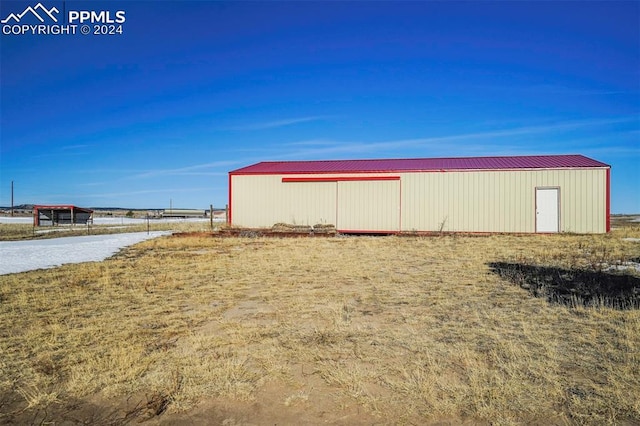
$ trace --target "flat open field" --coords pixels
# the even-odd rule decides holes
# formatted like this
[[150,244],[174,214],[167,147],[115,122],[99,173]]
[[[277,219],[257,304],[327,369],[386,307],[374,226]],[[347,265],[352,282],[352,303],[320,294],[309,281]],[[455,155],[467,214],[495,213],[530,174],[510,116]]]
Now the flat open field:
[[608,235],[377,237],[277,238],[164,237],[135,245],[106,261],[0,276],[0,423],[37,424],[243,424],[640,424],[640,274],[635,267],[640,260],[640,228],[627,226]]

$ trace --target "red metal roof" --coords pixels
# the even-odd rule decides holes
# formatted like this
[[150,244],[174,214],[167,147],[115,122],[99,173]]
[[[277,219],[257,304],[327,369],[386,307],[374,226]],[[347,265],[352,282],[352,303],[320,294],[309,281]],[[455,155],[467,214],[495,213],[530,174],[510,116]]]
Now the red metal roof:
[[229,172],[231,174],[285,174],[308,173],[364,173],[387,172],[409,172],[451,170],[490,170],[521,169],[594,168],[611,167],[606,164],[581,155],[544,155],[540,156],[513,156],[489,157],[432,158],[400,159],[337,160],[319,161],[291,161],[261,162]]
[[93,210],[86,208],[79,207],[72,205],[35,205],[33,206],[34,210],[74,210],[84,212],[89,212],[89,213],[93,212]]

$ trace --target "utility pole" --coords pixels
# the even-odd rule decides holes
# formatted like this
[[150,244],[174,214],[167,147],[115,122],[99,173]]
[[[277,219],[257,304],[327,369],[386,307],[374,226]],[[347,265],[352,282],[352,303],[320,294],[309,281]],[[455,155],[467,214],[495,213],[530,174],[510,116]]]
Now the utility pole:
[[12,179],[11,184],[11,217],[15,216],[14,215],[14,182]]

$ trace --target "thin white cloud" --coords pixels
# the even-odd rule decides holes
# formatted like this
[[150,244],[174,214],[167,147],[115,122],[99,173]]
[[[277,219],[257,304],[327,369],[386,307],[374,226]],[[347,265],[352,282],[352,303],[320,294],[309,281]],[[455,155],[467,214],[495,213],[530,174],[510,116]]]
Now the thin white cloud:
[[214,175],[223,174],[220,172],[202,172],[202,170],[218,168],[219,167],[224,167],[237,164],[241,161],[233,160],[227,160],[223,161],[218,161],[207,163],[177,168],[149,170],[129,177],[135,179],[155,177],[159,176],[180,175]]
[[227,130],[262,130],[283,127],[303,123],[325,120],[332,118],[332,116],[317,115],[315,116],[311,116],[292,118],[270,121],[251,123],[239,126],[231,127]]
[[323,139],[312,139],[314,140],[309,140],[292,142],[285,145],[292,146],[297,146],[295,147],[302,146],[326,146],[337,145],[341,143],[339,141]]
[[[96,187],[110,185],[117,181],[122,180],[130,180],[135,178],[146,177],[154,177],[163,175],[162,173],[152,174],[146,174],[146,172],[141,174],[133,176],[128,176],[123,178],[106,181],[86,182],[77,183],[75,187]],[[164,174],[165,175],[182,176],[206,176],[210,177],[221,176],[227,176],[229,172],[225,171],[223,172],[186,172],[168,173]]]
[[514,92],[531,93],[574,96],[605,96],[616,95],[637,94],[638,90],[625,90],[599,89],[572,87],[563,85],[545,84],[538,84],[540,85],[516,86],[478,86],[478,88],[483,89]]
[[212,189],[209,187],[193,188],[184,188],[159,188],[147,190],[142,190],[123,192],[99,193],[92,194],[86,195],[96,198],[101,198],[99,197],[108,198],[134,196],[152,194],[162,194],[173,193],[180,194],[178,193],[192,192],[209,191]]
[[88,149],[93,145],[87,144],[78,144],[76,145],[70,145],[57,147],[53,150],[49,152],[42,152],[32,156],[33,159],[42,158],[62,157],[61,156],[67,157],[71,156],[84,155],[88,153]]
[[359,154],[414,149],[428,150],[429,155],[441,153],[445,155],[450,155],[453,143],[457,152],[463,152],[467,155],[474,154],[507,155],[526,152],[531,153],[554,152],[563,146],[546,146],[542,143],[537,146],[523,148],[518,146],[511,146],[503,144],[476,143],[488,139],[494,140],[507,137],[548,134],[549,133],[616,124],[638,122],[638,117],[619,117],[617,118],[579,120],[532,126],[523,126],[506,129],[494,130],[435,137],[393,140],[378,142],[356,142],[329,140],[320,140],[293,142],[285,145],[299,149],[285,154],[281,158],[297,158],[325,156],[331,156],[339,154]]
[[[113,169],[102,169],[99,174],[111,173],[112,174],[133,173],[128,175],[106,181],[83,182],[75,184],[78,187],[96,187],[110,185],[118,181],[125,181],[137,179],[155,178],[165,176],[225,176],[229,173],[226,169],[230,166],[237,165],[245,162],[245,160],[232,160],[227,161],[219,161],[176,168],[148,170],[143,172],[131,170]],[[163,192],[163,190],[140,191],[140,194]],[[225,171],[207,171],[207,169],[214,169],[219,167],[224,167]],[[96,170],[82,170],[83,173],[92,172]]]
[[72,145],[66,146],[61,147],[61,150],[66,150],[64,151],[73,150],[80,150],[91,147],[91,145],[87,144],[80,144],[76,145]]
[[623,156],[631,157],[635,156],[640,158],[640,147],[624,146],[603,146],[601,147],[591,147],[583,149],[581,152],[582,153],[595,156],[596,155]]

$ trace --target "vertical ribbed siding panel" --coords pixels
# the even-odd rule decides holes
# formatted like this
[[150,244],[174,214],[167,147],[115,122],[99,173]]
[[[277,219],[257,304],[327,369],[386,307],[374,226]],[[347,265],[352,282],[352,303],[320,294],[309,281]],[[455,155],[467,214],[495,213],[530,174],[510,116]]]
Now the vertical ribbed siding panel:
[[522,194],[518,190],[521,186],[522,175],[515,173],[511,174],[511,179],[506,181],[511,185],[508,186],[507,191],[506,197],[510,202],[510,208],[507,212],[506,219],[505,228],[507,232],[514,232],[516,220],[516,216],[519,210],[518,208],[512,208],[515,206],[522,206],[521,196]]
[[337,185],[338,191],[337,200],[337,228],[344,231],[397,232],[400,228],[400,180],[390,181],[339,181]]
[[576,232],[575,229],[579,227],[581,223],[587,223],[583,218],[586,212],[584,200],[586,197],[580,195],[583,190],[582,181],[583,183],[582,170],[577,170],[572,173],[563,175],[563,184],[560,189],[561,193],[561,210],[562,216],[561,227],[561,231],[566,232]]
[[[599,216],[597,203],[594,203],[597,194],[601,194],[603,189],[602,184],[605,179],[599,180],[597,173],[589,173],[589,171],[582,171],[583,179],[581,181],[582,193],[589,194],[581,203],[581,209],[580,222],[590,227],[590,229],[596,228],[591,225],[599,222],[598,217]],[[589,232],[593,232],[591,229]]]
[[514,173],[509,174],[501,173],[501,192],[500,196],[501,200],[502,222],[501,229],[504,229],[504,232],[511,232],[511,218],[516,209],[513,207],[517,206],[518,198],[516,189],[518,185],[518,175]]
[[607,221],[606,206],[607,191],[606,182],[607,184],[606,170],[598,170],[597,172],[593,173],[595,178],[598,183],[598,192],[597,196],[594,196],[594,200],[591,201],[594,208],[594,218],[593,223],[600,224],[600,230],[592,232],[606,232],[606,225]]
[[517,227],[519,226],[526,230],[527,217],[525,211],[528,201],[529,194],[521,190],[526,184],[526,174],[517,174],[517,184],[514,188],[514,196],[516,205],[520,207],[512,211],[511,218],[511,227],[509,232],[516,232]]
[[555,186],[560,188],[560,198],[561,232],[592,233],[606,233],[606,169],[591,169],[589,170],[560,170],[547,174],[555,178],[545,180],[546,186]]
[[412,173],[403,174],[402,224],[405,231],[438,231],[444,220],[445,231],[474,232],[535,232],[535,189],[539,187],[558,187],[560,191],[560,232],[601,233],[606,232],[606,169],[562,170],[546,170]]
[[290,183],[282,183],[282,176],[272,175],[238,175],[232,177],[232,219],[234,225],[246,227],[269,227],[277,223],[283,223],[313,226],[319,223],[335,224],[336,214],[336,182]]
[[438,173],[437,175],[441,183],[440,190],[442,201],[439,205],[438,214],[435,220],[436,230],[440,230],[441,226],[444,231],[449,231],[453,225],[452,224],[453,221],[451,217],[453,212],[451,210],[452,206],[451,201],[454,195],[452,189],[452,185],[449,173]]
[[477,177],[477,173],[470,173],[466,176],[464,176],[464,184],[462,188],[463,193],[457,195],[458,199],[463,194],[467,194],[464,200],[464,209],[461,213],[461,219],[458,223],[465,229],[470,229],[476,227],[477,219],[481,214],[478,195],[476,188],[479,183]]
[[279,176],[250,176],[242,175],[240,176],[232,176],[232,220],[234,225],[246,227],[254,227],[269,226],[274,223],[276,205],[282,205],[282,200],[277,193],[277,187],[279,183]]
[[584,232],[602,233],[606,232],[606,210],[607,182],[606,175],[607,171],[604,169],[597,169],[592,171],[586,171],[590,176],[588,188],[585,188],[585,193],[588,193],[590,197],[584,201],[583,207],[589,214],[585,216],[583,226],[589,230]]
[[469,217],[468,228],[473,229],[478,228],[478,219],[481,214],[481,210],[480,210],[478,193],[479,181],[477,174],[473,174],[475,175],[469,177],[468,187],[471,193],[470,198],[471,202],[470,205],[473,210],[469,213]]
[[488,226],[488,220],[489,216],[488,212],[489,208],[489,204],[486,196],[488,189],[488,184],[487,179],[488,175],[485,173],[481,173],[476,176],[476,179],[479,181],[478,202],[479,207],[476,214],[479,215],[478,220],[478,232],[483,232],[487,230]]
[[445,231],[449,231],[453,227],[455,228],[457,225],[455,221],[455,215],[457,212],[455,208],[454,201],[457,197],[457,193],[454,179],[451,179],[451,175],[445,172],[445,173],[441,175],[445,185],[442,187],[444,188],[443,195],[444,198],[443,209],[440,213],[440,218],[437,223],[442,224],[442,229]]
[[475,201],[472,196],[472,184],[473,180],[470,177],[470,173],[464,176],[460,190],[470,196],[464,197],[463,213],[461,214],[460,221],[461,225],[466,229],[470,229],[472,218],[474,214],[474,210]]
[[[429,185],[430,181],[425,174],[408,174],[401,177],[403,180],[403,190],[409,183],[419,182],[420,186],[420,192],[421,198],[406,201],[404,196],[402,199],[403,204],[402,213],[410,214],[413,220],[407,220],[406,225],[403,218],[403,226],[408,227],[407,230],[422,230],[427,228],[432,214],[438,202],[439,202],[437,188],[433,188]],[[433,175],[429,178],[433,179]]]
[[[599,203],[605,205],[605,209],[600,208],[597,202],[591,202],[591,206],[588,210],[590,214],[586,219],[589,223],[598,224],[603,224],[602,226],[606,228],[605,210],[606,210],[606,202]],[[599,177],[596,173],[592,173],[592,185],[594,189],[594,201],[598,198],[595,198],[601,194],[602,194],[600,199],[605,200],[606,198],[606,193],[605,189],[606,183],[606,173],[601,173]]]
[[[597,183],[592,180],[594,175],[584,170],[577,170],[571,174],[571,183],[575,189],[570,195],[571,203],[571,212],[574,218],[572,223],[588,224],[594,216],[591,204],[588,199],[590,191],[597,191]],[[580,198],[580,194],[585,194],[586,196]],[[571,228],[570,223],[567,228]]]
[[492,232],[497,229],[504,229],[504,219],[503,221],[504,213],[504,172],[497,172],[492,175],[494,179],[494,186],[495,190],[494,197],[495,202],[493,212],[494,221],[490,229]]
[[[597,203],[590,201],[584,207],[584,209],[587,214],[585,214],[583,220],[587,223],[597,224],[598,223],[605,223],[604,214],[600,216]],[[604,188],[606,178],[604,172],[599,180],[597,173],[591,173],[591,178],[592,196],[594,201],[598,195],[596,194],[602,194],[602,200],[605,196]]]
[[533,187],[531,174],[525,172],[522,176],[520,189],[522,196],[522,206],[516,216],[517,219],[513,229],[516,230],[520,226],[524,230],[521,232],[535,232],[535,192],[527,189]]
[[471,192],[473,193],[470,198],[473,202],[469,205],[471,210],[469,213],[470,219],[468,223],[468,229],[479,229],[480,225],[479,218],[483,215],[481,202],[480,191],[480,186],[481,182],[479,178],[481,174],[475,173],[468,175],[469,182],[468,184]]
[[522,192],[523,202],[522,206],[518,212],[517,219],[514,229],[515,232],[528,232],[532,233],[535,232],[535,190],[534,178],[533,173],[523,173],[522,186],[518,189]]
[[444,199],[443,207],[439,214],[437,221],[439,227],[442,226],[443,231],[449,231],[453,227],[455,228],[457,225],[455,220],[455,216],[457,212],[455,209],[456,205],[454,203],[457,197],[456,180],[452,179],[449,173],[446,172],[441,174],[441,178],[444,183],[443,188],[442,195]]
[[500,177],[499,172],[495,172],[487,175],[489,192],[488,200],[489,204],[489,209],[487,213],[489,217],[488,225],[485,231],[494,232],[495,229],[500,229],[497,225],[499,221],[499,212],[500,208],[499,203],[499,181]]
[[457,207],[454,218],[454,223],[461,227],[465,228],[465,218],[471,213],[468,211],[469,197],[461,196],[464,194],[468,194],[468,189],[465,188],[466,174],[457,179],[456,180],[456,191],[453,198],[454,198],[453,204]]
[[493,232],[494,229],[498,229],[497,223],[499,222],[499,182],[500,176],[496,173],[485,174],[485,193],[483,194],[485,199],[485,213],[487,217],[486,223],[483,232]]
[[571,174],[560,173],[563,175],[557,180],[561,182],[560,189],[561,204],[560,209],[562,219],[560,225],[561,232],[574,232],[575,227],[581,223],[586,223],[581,219],[584,213],[584,205],[582,201],[584,197],[580,196],[582,179],[581,174],[582,170],[576,170]]
[[504,172],[501,172],[501,178],[500,209],[502,213],[501,216],[501,223],[500,228],[509,232],[509,217],[517,200],[514,189],[517,184],[516,174],[508,174]]
[[402,231],[409,232],[427,229],[426,228],[428,221],[428,216],[434,205],[437,199],[437,194],[428,187],[428,180],[424,173],[408,173],[401,175],[402,189],[401,206],[402,222]]
[[599,190],[600,198],[593,200],[593,205],[602,205],[602,207],[597,210],[599,214],[596,215],[596,223],[601,224],[602,231],[597,232],[607,232],[607,191],[608,193],[607,184],[607,170],[599,170],[597,173],[599,179],[597,180],[600,182],[599,186]]
[[578,208],[577,217],[578,222],[586,225],[592,223],[596,219],[597,213],[594,205],[590,202],[589,198],[593,198],[589,194],[599,193],[599,186],[594,174],[584,170],[580,170],[580,179],[577,178],[577,185],[580,192],[581,193],[587,194],[582,201],[575,198],[576,207]]
[[606,169],[594,169],[592,170],[564,170],[556,172],[557,177],[549,186],[560,186],[561,208],[561,232],[590,233],[606,233]]
[[[283,211],[277,215],[281,222],[291,224],[312,226],[316,224],[336,224],[336,182],[290,182],[281,184],[283,199]],[[279,208],[275,206],[276,210]]]
[[443,231],[449,231],[451,227],[459,226],[456,221],[456,216],[458,212],[457,206],[454,201],[457,201],[458,192],[457,187],[458,179],[451,179],[451,175],[446,172],[442,175],[445,185],[443,195],[446,199],[445,208],[440,214],[441,218],[438,222],[443,224]]

